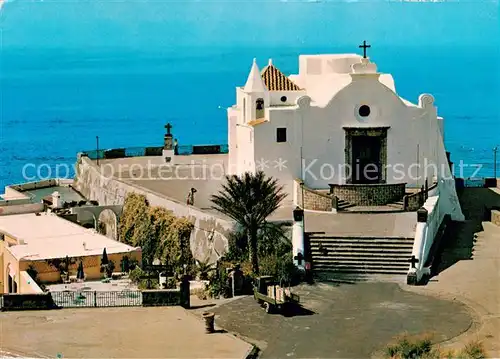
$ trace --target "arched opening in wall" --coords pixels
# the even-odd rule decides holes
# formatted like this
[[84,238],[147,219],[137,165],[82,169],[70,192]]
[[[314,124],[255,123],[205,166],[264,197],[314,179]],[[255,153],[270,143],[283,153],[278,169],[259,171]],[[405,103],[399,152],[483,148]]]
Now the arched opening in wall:
[[97,229],[98,224],[96,216],[93,211],[84,209],[86,210],[80,211],[77,220],[84,228],[87,228],[92,229],[90,228]]
[[112,239],[117,240],[118,238],[117,232],[118,226],[118,217],[116,213],[110,209],[104,209],[99,215],[97,228],[98,232]]
[[2,289],[8,293],[12,293],[13,284],[12,282],[12,278],[10,275],[10,263],[9,263],[6,268],[5,277],[7,284],[7,286]]
[[256,119],[259,119],[264,118],[264,101],[262,98],[258,98],[256,101]]
[[17,284],[15,280],[16,276],[16,274],[11,266],[11,263],[9,263],[6,268],[6,272],[7,288],[3,288],[7,290],[7,293],[17,293]]

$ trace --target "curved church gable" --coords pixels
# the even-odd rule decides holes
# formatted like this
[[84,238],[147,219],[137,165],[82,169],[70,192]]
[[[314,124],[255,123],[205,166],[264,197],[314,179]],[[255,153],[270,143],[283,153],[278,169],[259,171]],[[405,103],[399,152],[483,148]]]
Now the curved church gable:
[[411,117],[401,114],[402,117],[394,118],[394,114],[405,111],[409,108],[400,97],[391,89],[379,81],[378,78],[364,78],[362,79],[355,79],[349,84],[336,93],[329,102],[326,107],[331,107],[343,113],[343,121],[355,121],[355,123],[362,123],[393,122],[390,120],[400,121],[404,118]]

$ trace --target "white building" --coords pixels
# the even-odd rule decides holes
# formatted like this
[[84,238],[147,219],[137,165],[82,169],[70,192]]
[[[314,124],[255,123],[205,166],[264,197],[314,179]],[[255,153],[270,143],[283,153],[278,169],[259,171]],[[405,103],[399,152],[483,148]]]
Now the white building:
[[429,184],[439,182],[440,192],[445,191],[450,199],[446,210],[457,220],[463,219],[456,195],[444,146],[443,118],[438,117],[433,96],[422,93],[416,105],[397,95],[393,77],[389,74],[378,73],[376,65],[367,58],[353,54],[338,54],[334,55],[299,55],[299,73],[286,77],[271,61],[261,72],[254,60],[245,86],[236,88],[236,104],[228,109],[229,172],[239,175],[247,171],[263,170],[266,174],[278,178],[293,198],[294,179],[301,179],[309,189],[329,189],[330,185],[345,186],[405,184],[406,188],[423,186],[427,180]]

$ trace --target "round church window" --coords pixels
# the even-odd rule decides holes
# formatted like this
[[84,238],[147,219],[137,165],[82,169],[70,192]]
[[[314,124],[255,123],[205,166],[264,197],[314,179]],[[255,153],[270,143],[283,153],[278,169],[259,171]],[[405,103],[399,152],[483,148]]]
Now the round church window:
[[287,97],[286,96],[282,96],[280,100],[282,101],[280,102],[286,102],[287,101]]
[[360,116],[363,117],[367,117],[369,116],[371,111],[369,106],[365,105],[361,105],[358,111]]

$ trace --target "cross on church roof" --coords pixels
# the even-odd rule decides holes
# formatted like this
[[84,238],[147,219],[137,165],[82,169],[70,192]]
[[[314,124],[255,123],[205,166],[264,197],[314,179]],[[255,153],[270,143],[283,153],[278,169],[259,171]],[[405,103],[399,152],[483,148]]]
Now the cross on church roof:
[[366,42],[366,40],[364,40],[362,45],[359,45],[359,48],[363,48],[363,57],[366,58],[367,58],[366,53],[367,48],[371,48],[371,45],[367,45]]
[[167,129],[167,134],[169,135],[172,133],[170,132],[173,126],[169,123],[168,122],[166,126],[165,124],[166,131]]

